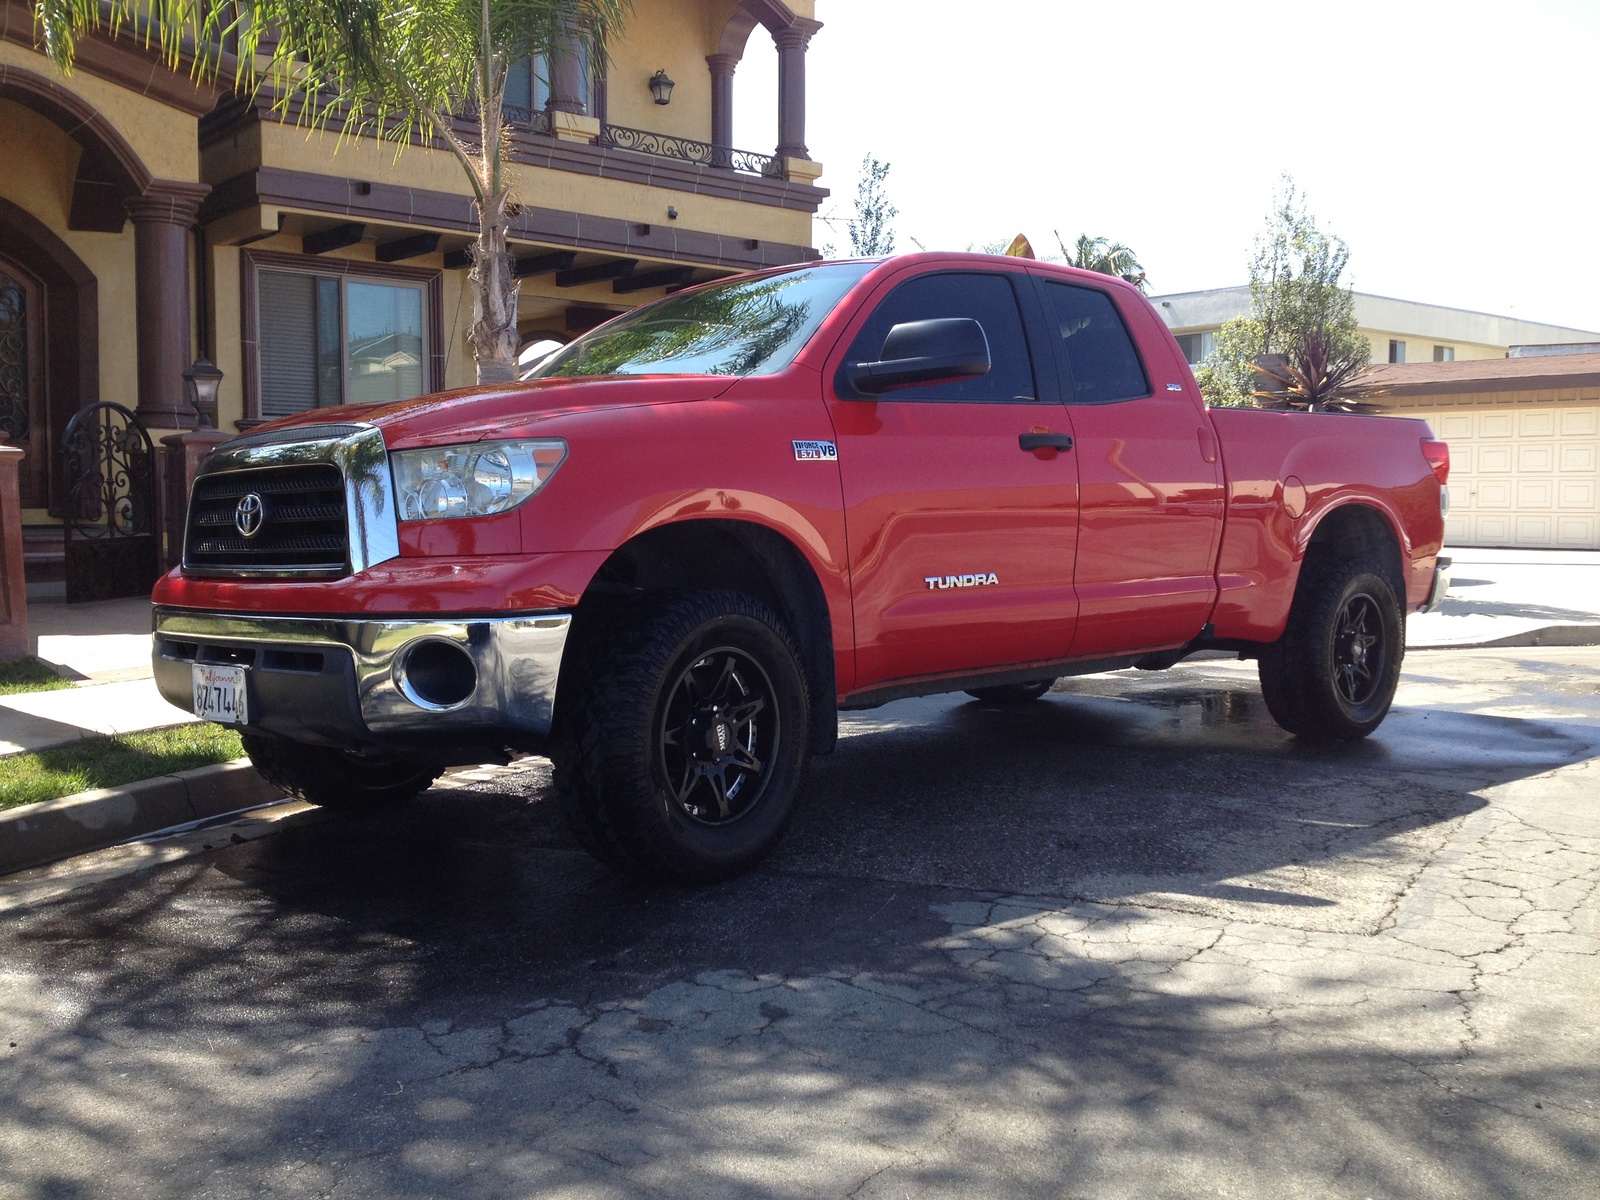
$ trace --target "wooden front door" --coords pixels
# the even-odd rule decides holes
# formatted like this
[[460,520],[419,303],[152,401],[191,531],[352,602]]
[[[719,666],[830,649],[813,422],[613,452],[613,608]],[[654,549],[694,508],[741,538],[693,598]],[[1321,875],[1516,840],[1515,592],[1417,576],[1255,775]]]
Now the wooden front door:
[[50,452],[45,390],[44,287],[30,273],[9,259],[0,255],[0,432],[8,443],[26,451],[19,475],[22,505],[26,508],[44,508],[48,503],[48,462]]

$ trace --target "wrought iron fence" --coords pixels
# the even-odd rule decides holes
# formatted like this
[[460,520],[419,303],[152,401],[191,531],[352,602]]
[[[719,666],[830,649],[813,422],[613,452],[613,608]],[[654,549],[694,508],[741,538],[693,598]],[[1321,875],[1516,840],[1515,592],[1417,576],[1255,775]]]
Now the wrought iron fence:
[[767,177],[781,176],[781,165],[774,156],[718,147],[705,142],[621,126],[604,124],[598,142],[601,146]]

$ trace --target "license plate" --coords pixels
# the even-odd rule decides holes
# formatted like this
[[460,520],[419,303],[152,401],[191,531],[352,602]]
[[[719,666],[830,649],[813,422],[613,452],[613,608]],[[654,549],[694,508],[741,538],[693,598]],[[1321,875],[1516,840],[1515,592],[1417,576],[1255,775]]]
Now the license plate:
[[193,680],[194,713],[201,718],[220,723],[243,725],[247,723],[247,698],[246,671],[243,667],[197,665],[192,666]]

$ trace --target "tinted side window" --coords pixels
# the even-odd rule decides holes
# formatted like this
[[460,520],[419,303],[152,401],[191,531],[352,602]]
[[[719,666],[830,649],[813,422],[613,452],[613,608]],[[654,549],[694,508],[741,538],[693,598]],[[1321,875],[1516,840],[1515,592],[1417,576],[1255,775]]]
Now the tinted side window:
[[1129,334],[1108,296],[1098,290],[1043,280],[1048,317],[1057,328],[1072,376],[1074,399],[1076,403],[1107,403],[1146,395],[1150,390],[1145,372]]
[[940,385],[919,385],[884,393],[881,400],[1005,401],[1032,401],[1036,395],[1030,357],[1014,292],[1008,279],[998,274],[948,273],[919,276],[898,286],[879,305],[857,337],[846,358],[847,363],[879,360],[886,336],[895,324],[938,318],[972,318],[982,325],[989,345],[992,367],[987,375]]

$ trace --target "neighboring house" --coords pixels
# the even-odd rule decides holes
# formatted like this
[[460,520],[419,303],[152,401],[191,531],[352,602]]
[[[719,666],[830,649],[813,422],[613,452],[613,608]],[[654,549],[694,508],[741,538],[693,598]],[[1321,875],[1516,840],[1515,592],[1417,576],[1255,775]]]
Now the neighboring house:
[[[1504,358],[1512,345],[1522,343],[1548,344],[1595,341],[1599,333],[1355,292],[1354,307],[1358,330],[1372,342],[1372,363],[1450,362],[1458,360]],[[1212,351],[1214,334],[1225,321],[1250,313],[1250,287],[1242,286],[1151,297],[1192,366],[1198,364]]]
[[[337,131],[315,136],[275,118],[265,100],[252,103],[168,69],[133,39],[84,38],[73,76],[63,77],[36,48],[31,3],[0,0],[0,430],[26,451],[21,477],[25,521],[47,524],[59,510],[60,436],[71,415],[102,398],[134,408],[155,437],[195,426],[181,373],[202,352],[224,371],[218,424],[229,433],[275,415],[366,398],[391,398],[474,382],[474,364],[466,333],[473,308],[464,251],[476,228],[466,177],[440,145],[414,145],[401,155],[366,138],[339,146]],[[563,340],[673,287],[769,265],[812,259],[812,218],[825,195],[805,144],[805,50],[817,28],[812,0],[636,0],[634,16],[601,68],[576,54],[525,65],[512,75],[514,191],[522,206],[513,226],[524,341]],[[747,47],[779,56],[779,128],[760,154],[732,148],[733,73]],[[667,105],[657,103],[649,83],[660,69],[677,82]]]
[[1362,385],[1377,392],[1373,399],[1386,413],[1426,418],[1437,436],[1449,442],[1451,456],[1446,541],[1455,546],[1600,550],[1600,352],[1564,354],[1539,353],[1496,359],[1373,366],[1359,378]]
[[[1450,510],[1446,524],[1447,543],[1458,546],[1600,549],[1600,355],[1595,332],[1358,293],[1353,294],[1358,329],[1372,341],[1374,365],[1359,380],[1379,393],[1371,399],[1385,412],[1426,418],[1451,447]],[[1227,320],[1250,312],[1250,290],[1245,286],[1151,297],[1192,366],[1211,353],[1215,331]]]

